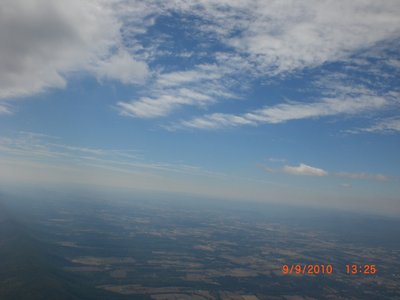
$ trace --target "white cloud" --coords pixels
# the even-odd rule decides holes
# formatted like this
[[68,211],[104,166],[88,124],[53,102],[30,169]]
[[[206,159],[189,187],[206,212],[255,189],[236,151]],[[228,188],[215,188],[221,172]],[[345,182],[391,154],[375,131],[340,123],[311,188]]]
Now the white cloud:
[[283,167],[282,171],[289,174],[296,175],[318,176],[327,176],[328,174],[325,170],[318,168],[306,165],[306,164],[301,163],[297,166],[289,166],[287,165]]
[[[209,51],[207,55],[210,60],[216,61],[218,66],[207,72],[197,67],[159,75],[155,84],[148,89],[146,97],[124,101],[119,104],[123,114],[138,117],[158,117],[170,114],[174,108],[184,105],[197,105],[197,100],[168,100],[177,97],[175,89],[190,88],[194,85],[201,86],[196,92],[206,93],[210,88],[205,82],[213,81],[214,87],[225,87],[225,94],[234,94],[231,87],[226,85],[226,78],[238,76],[265,76],[269,77],[310,67],[320,66],[326,62],[347,59],[357,51],[370,47],[381,41],[393,39],[399,36],[400,23],[397,18],[400,13],[400,4],[395,1],[383,1],[378,5],[373,1],[262,1],[228,1],[203,0],[199,1],[179,1],[169,2],[147,1],[145,6],[142,2],[131,1],[122,5],[125,18],[135,24],[135,28],[129,27],[125,29],[134,37],[137,27],[143,28],[138,32],[143,33],[146,27],[151,26],[160,15],[167,15],[172,11],[185,15],[197,15],[202,21],[196,21],[196,28],[201,36],[206,35],[231,48],[233,51],[221,52]],[[184,122],[188,127],[212,128],[229,125],[256,124],[260,122],[277,123],[292,119],[291,114],[296,118],[316,117],[341,113],[341,107],[336,110],[329,103],[329,98],[325,103],[297,106],[284,104],[280,107],[274,107],[275,112],[268,109],[243,116],[220,114],[209,115],[205,118]],[[166,50],[155,51],[151,46],[147,47],[153,56],[162,56]],[[208,105],[229,97],[218,95]],[[157,49],[160,42],[159,36],[154,36],[154,45]],[[300,112],[289,112],[290,108],[302,110],[303,117]],[[147,20],[140,25],[138,19]],[[209,40],[201,42],[209,45]],[[351,107],[342,110],[351,111]],[[341,105],[338,100],[334,105]],[[342,105],[352,105],[347,102]],[[163,108],[157,109],[158,104]]]
[[150,118],[164,116],[168,114],[176,107],[184,105],[199,105],[212,102],[214,100],[210,96],[188,89],[179,89],[174,91],[170,94],[163,94],[155,98],[143,97],[136,101],[128,102],[118,102],[117,104],[119,107],[122,115],[132,116],[135,117]]
[[214,65],[199,65],[190,70],[163,73],[156,76],[152,85],[146,90],[146,94],[150,94],[150,96],[146,96],[130,101],[121,101],[117,103],[121,114],[133,117],[148,118],[161,117],[170,114],[173,110],[182,106],[198,106],[203,107],[214,103],[218,100],[227,98],[234,99],[238,97],[234,95],[226,88],[226,82],[220,78],[229,71],[224,68],[219,68]]
[[113,80],[118,80],[126,84],[133,84],[143,82],[145,78],[149,71],[147,64],[141,61],[135,61],[127,51],[120,50],[119,52],[114,55],[103,61],[99,61],[92,69],[96,75],[100,78],[112,79]]
[[31,95],[50,88],[64,88],[67,83],[67,75],[71,72],[82,71],[92,73],[96,76],[119,80],[126,83],[140,82],[147,74],[147,69],[143,62],[137,62],[123,50],[120,33],[121,23],[112,10],[112,2],[107,2],[100,0],[86,1],[74,0],[67,1],[57,0],[5,0],[0,3],[0,98],[8,98]]
[[[262,67],[273,72],[284,72],[311,66],[316,66],[328,61],[331,61],[346,57],[354,51],[358,49],[370,46],[379,41],[397,37],[400,24],[398,17],[400,10],[400,4],[395,1],[381,1],[378,6],[374,1],[293,1],[269,1],[267,5],[265,1],[255,1],[255,4],[248,6],[250,18],[243,16],[243,23],[248,26],[243,29],[243,33],[238,37],[228,38],[228,41],[238,49],[255,57],[260,61]],[[218,25],[222,26],[226,20],[221,20]]]
[[[284,173],[292,175],[297,175],[314,176],[321,177],[330,175],[333,176],[345,178],[349,178],[355,180],[368,180],[382,182],[389,181],[390,177],[386,175],[382,174],[367,173],[345,172],[340,172],[332,173],[334,172],[329,172],[320,168],[313,167],[302,163],[297,166],[292,166],[286,165],[280,168],[271,168],[266,166],[260,165],[262,169],[270,173]],[[352,185],[348,183],[342,183],[341,186],[348,188]]]
[[[169,114],[179,107],[190,105],[203,107],[222,100],[238,97],[232,79],[242,87],[245,83],[240,76],[260,76],[269,77],[321,65],[327,62],[348,58],[361,49],[365,49],[380,42],[397,38],[400,30],[400,2],[388,0],[377,3],[371,0],[339,1],[289,1],[224,1],[210,0],[188,1],[136,1],[72,0],[67,2],[60,0],[4,0],[0,6],[0,98],[9,98],[34,94],[50,88],[63,88],[67,85],[68,74],[81,71],[90,73],[100,79],[118,80],[126,84],[141,83],[151,74],[153,80],[136,99],[122,100],[117,104],[122,114],[137,117],[161,117]],[[147,30],[161,16],[167,16],[172,12],[199,17],[195,24],[201,36],[200,42],[214,47],[211,51],[201,50],[214,65],[195,66],[190,69],[161,72],[163,66],[150,70],[146,62],[150,62],[163,55],[156,50],[162,40],[157,34],[150,36],[150,45],[140,44],[139,34],[148,34]],[[362,111],[361,106],[353,101],[335,101],[334,105],[355,106],[335,109],[326,98],[318,104],[287,103],[280,106],[268,107],[242,115],[216,114],[184,122],[185,127],[213,128],[245,124],[278,123],[294,119],[309,118]],[[228,47],[216,53],[212,39]],[[193,58],[200,54],[191,48]],[[391,65],[396,65],[398,61],[391,59]],[[186,49],[171,49],[183,53]],[[182,95],[182,90],[191,91]]]
[[269,107],[244,115],[247,119],[265,123],[282,123],[291,120],[313,118],[342,114],[349,114],[358,113],[370,109],[379,108],[388,103],[383,97],[366,96],[362,96],[352,99],[338,98],[326,98],[319,102],[309,103],[289,103],[279,104],[273,107]]
[[380,121],[374,124],[369,127],[352,130],[348,131],[351,133],[369,132],[372,133],[393,133],[400,132],[400,119],[398,118],[389,118]]
[[339,115],[344,114],[354,114],[381,108],[389,104],[389,101],[383,97],[371,95],[363,95],[353,98],[325,98],[318,102],[307,103],[295,102],[284,103],[273,106],[268,106],[261,109],[239,115],[215,113],[187,121],[183,121],[172,128],[184,127],[206,129],[213,129],[234,126],[245,125],[274,124],[283,123],[288,121]]
[[[259,165],[259,167],[270,173],[285,173],[293,175],[323,176],[327,176],[329,175],[333,176],[353,179],[358,180],[389,181],[390,177],[386,175],[378,173],[353,172],[329,172],[320,168],[313,167],[305,164],[301,163],[297,166],[285,165],[279,168],[271,168],[263,165]],[[343,187],[348,187],[351,185],[342,184]],[[278,162],[280,161],[272,160],[272,162]]]
[[[381,41],[395,38],[399,36],[400,23],[398,19],[400,12],[400,2],[393,0],[388,0],[377,2],[370,0],[357,0],[353,1],[337,0],[322,1],[314,0],[306,1],[286,0],[264,1],[260,0],[248,1],[229,1],[204,0],[200,1],[178,1],[161,3],[154,10],[160,13],[172,10],[185,13],[197,15],[208,22],[200,25],[199,29],[214,36],[227,45],[231,46],[238,52],[248,56],[249,60],[256,62],[259,69],[268,74],[275,74],[320,65],[326,62],[341,59],[347,57],[359,49],[364,49]],[[159,2],[150,0],[151,5]]]
[[201,65],[194,69],[187,71],[179,71],[168,73],[164,73],[159,76],[156,83],[157,87],[161,88],[165,87],[169,88],[182,85],[183,84],[188,84],[197,83],[205,81],[210,81],[220,79],[223,75],[215,66],[211,65]]

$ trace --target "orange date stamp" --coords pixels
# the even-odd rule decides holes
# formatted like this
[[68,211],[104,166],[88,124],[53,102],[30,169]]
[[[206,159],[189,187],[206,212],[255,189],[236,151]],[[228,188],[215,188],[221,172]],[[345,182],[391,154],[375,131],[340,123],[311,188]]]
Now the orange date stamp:
[[[332,264],[286,264],[282,266],[282,274],[285,275],[332,275],[334,272],[334,268]],[[378,272],[376,264],[347,264],[340,270],[344,273],[348,275],[374,275]]]
[[345,269],[346,274],[353,275],[373,275],[377,274],[377,266],[374,264],[346,264],[346,271]]
[[282,268],[282,273],[285,275],[321,275],[319,274],[326,275],[324,274],[331,275],[333,272],[333,266],[330,264],[303,264],[305,265],[299,264],[293,264],[289,265],[283,265]]

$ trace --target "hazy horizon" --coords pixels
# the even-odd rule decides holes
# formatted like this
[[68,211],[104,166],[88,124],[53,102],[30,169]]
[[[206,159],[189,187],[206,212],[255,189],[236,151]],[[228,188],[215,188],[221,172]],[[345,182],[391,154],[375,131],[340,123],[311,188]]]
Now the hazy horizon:
[[129,189],[135,191],[177,193],[242,201],[280,203],[400,216],[400,159],[399,78],[400,4],[395,1],[326,1],[187,1],[162,2],[156,1],[39,1],[7,0],[0,5],[0,183],[4,186],[34,186],[81,185]]

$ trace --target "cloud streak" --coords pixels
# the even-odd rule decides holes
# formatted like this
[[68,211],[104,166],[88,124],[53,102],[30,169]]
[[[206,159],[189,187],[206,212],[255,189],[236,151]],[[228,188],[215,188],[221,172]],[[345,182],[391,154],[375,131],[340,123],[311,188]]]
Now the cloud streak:
[[319,177],[323,176],[327,176],[329,174],[325,170],[307,165],[302,163],[301,163],[297,166],[291,166],[285,165],[282,170],[285,174],[286,173],[294,175],[317,176]]
[[368,127],[351,130],[347,132],[354,133],[359,133],[363,132],[374,133],[395,133],[400,132],[400,119],[398,118],[388,118],[379,121],[372,125]]
[[307,103],[295,102],[284,103],[273,106],[267,106],[261,109],[239,115],[230,114],[216,113],[192,119],[193,120],[183,121],[175,126],[169,127],[172,129],[181,128],[214,129],[246,125],[275,124],[284,123],[289,121],[307,119],[314,119],[324,117],[351,114],[356,114],[368,111],[382,108],[390,103],[384,97],[369,95],[363,95],[353,98],[325,98],[318,102]]
[[227,82],[223,79],[224,75],[231,73],[227,68],[220,68],[213,64],[199,65],[188,71],[179,71],[164,73],[157,75],[152,85],[146,89],[146,94],[150,94],[150,96],[139,97],[139,99],[128,101],[121,101],[116,103],[121,115],[142,118],[151,118],[167,116],[176,109],[185,106],[192,106],[205,107],[211,104],[226,98],[237,100],[238,96],[233,94],[227,87]]
[[71,166],[89,166],[122,171],[128,173],[146,173],[151,172],[178,173],[202,176],[220,177],[225,177],[225,174],[204,169],[200,167],[182,163],[162,162],[154,162],[146,160],[143,156],[140,151],[111,149],[102,149],[60,144],[55,137],[29,132],[21,132],[13,137],[0,137],[0,154],[11,159],[22,160],[46,163],[50,163],[55,165],[60,164]]
[[298,165],[285,165],[279,168],[272,168],[264,166],[261,166],[261,168],[270,173],[285,173],[290,175],[301,176],[312,176],[319,177],[332,176],[357,180],[369,180],[382,182],[389,181],[390,177],[386,175],[378,173],[354,172],[328,172],[327,170],[302,163]]
[[170,94],[163,94],[153,98],[147,97],[141,97],[138,101],[124,102],[118,102],[117,105],[120,110],[121,115],[145,118],[151,118],[164,116],[169,114],[174,109],[180,106],[189,105],[204,105],[215,100],[209,95],[185,88],[175,90]]

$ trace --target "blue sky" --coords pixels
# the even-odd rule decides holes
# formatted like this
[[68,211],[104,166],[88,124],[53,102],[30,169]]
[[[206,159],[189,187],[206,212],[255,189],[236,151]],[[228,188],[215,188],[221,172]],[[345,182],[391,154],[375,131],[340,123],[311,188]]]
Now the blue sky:
[[0,12],[0,177],[3,184],[40,184],[78,183],[93,186],[127,187],[136,190],[179,192],[223,198],[322,206],[400,215],[399,183],[400,83],[400,4],[396,1],[232,1],[89,1],[11,0],[2,2]]

